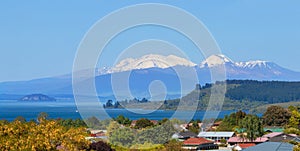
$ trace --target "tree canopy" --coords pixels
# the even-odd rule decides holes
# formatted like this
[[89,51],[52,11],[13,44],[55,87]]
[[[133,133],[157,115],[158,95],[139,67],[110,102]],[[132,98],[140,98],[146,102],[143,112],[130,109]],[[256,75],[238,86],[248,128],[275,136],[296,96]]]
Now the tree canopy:
[[135,124],[135,128],[138,129],[140,129],[150,127],[154,125],[150,120],[145,118],[140,118],[142,119],[137,120]]
[[247,135],[246,134],[246,138],[247,138],[252,141],[256,139],[258,137],[260,137],[265,134],[264,133],[262,121],[256,115],[252,115],[248,114],[250,115],[244,116],[246,117],[242,119],[239,125],[240,129],[244,129]]
[[290,112],[282,107],[278,106],[272,106],[268,107],[266,112],[264,113],[262,118],[263,118],[264,125],[269,126],[282,126],[287,125],[291,116]]

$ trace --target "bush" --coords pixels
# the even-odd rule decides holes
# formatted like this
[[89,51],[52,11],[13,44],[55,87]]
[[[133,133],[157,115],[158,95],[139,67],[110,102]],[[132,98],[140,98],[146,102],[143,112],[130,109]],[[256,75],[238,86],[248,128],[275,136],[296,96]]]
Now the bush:
[[300,130],[296,128],[288,128],[284,130],[284,133],[289,134],[295,134],[300,135]]
[[110,145],[109,145],[106,143],[102,141],[98,141],[98,142],[90,144],[90,150],[101,151],[113,151],[115,150],[111,148]]

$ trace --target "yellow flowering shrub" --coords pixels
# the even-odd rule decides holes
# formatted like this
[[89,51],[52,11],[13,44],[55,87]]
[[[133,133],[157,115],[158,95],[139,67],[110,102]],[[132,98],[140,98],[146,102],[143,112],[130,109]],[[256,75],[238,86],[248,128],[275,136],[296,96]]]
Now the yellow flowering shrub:
[[89,147],[89,142],[84,138],[87,134],[85,128],[70,128],[68,129],[58,124],[57,121],[51,120],[43,120],[39,123],[31,122],[24,122],[16,121],[9,123],[0,122],[0,150],[6,151],[15,150],[57,150],[57,148],[64,150],[84,150]]

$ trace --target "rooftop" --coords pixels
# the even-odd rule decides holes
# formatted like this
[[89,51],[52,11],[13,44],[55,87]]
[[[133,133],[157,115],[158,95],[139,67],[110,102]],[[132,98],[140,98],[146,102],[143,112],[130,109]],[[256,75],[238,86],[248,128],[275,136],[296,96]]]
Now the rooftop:
[[293,145],[288,143],[274,142],[264,142],[266,143],[259,144],[255,146],[251,147],[248,148],[243,151],[276,151],[274,150],[279,151],[289,151],[293,150]]
[[181,137],[185,137],[183,138],[190,137],[197,137],[197,134],[194,133],[190,131],[186,131],[184,132],[180,132],[179,135]]
[[186,145],[197,145],[206,144],[213,143],[213,141],[208,140],[204,138],[200,137],[201,138],[190,138],[184,141],[183,144]]
[[266,127],[265,126],[264,131],[279,132],[283,132],[284,129],[280,127]]
[[261,137],[270,138],[283,134],[282,132],[271,132],[273,133],[266,134],[263,136]]
[[239,146],[243,149],[251,147],[257,145],[253,143],[242,143],[237,145]]
[[228,143],[233,143],[240,142],[238,143],[248,142],[259,143],[268,141],[268,138],[261,137],[257,138],[255,139],[257,140],[251,141],[250,140],[246,138],[236,137],[231,137],[230,139],[229,137]]
[[232,137],[234,134],[234,132],[201,132],[197,135],[200,137]]

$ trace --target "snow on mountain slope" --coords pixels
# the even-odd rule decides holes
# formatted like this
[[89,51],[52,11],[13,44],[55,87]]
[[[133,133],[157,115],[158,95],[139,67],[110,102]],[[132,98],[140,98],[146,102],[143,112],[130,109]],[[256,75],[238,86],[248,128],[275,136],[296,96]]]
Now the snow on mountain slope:
[[201,62],[199,66],[201,67],[199,68],[209,67],[209,68],[225,64],[233,64],[233,61],[224,55],[220,54],[216,55],[213,55],[208,57],[208,58]]
[[233,61],[229,58],[224,55],[220,54],[216,55],[214,55],[210,56],[199,64],[200,69],[201,68],[205,68],[206,67],[211,68],[216,67],[220,65],[224,65],[227,67],[229,65],[233,67],[239,68],[250,69],[258,68],[265,69],[271,69],[275,67],[280,67],[274,63],[266,61],[259,60],[243,62],[235,62]]
[[[215,81],[211,81],[210,69],[216,67],[217,70],[219,65],[224,65],[226,69],[226,79],[239,79],[264,80],[268,81],[272,80],[285,81],[300,81],[300,72],[293,71],[282,67],[273,62],[261,61],[235,62],[223,55],[214,55],[209,57],[197,66],[193,63],[183,58],[171,55],[167,56],[156,55],[150,54],[152,55],[147,55],[140,58],[131,58],[120,61],[116,66],[107,68],[101,68],[97,69],[97,73],[95,80],[98,94],[102,96],[112,96],[115,94],[112,90],[111,75],[114,74],[118,75],[127,74],[122,72],[123,71],[135,70],[131,74],[129,80],[131,80],[130,89],[139,97],[144,97],[148,95],[148,88],[152,81],[159,80],[165,84],[168,91],[168,95],[175,95],[182,94],[180,83],[177,74],[174,69],[183,73],[186,73],[183,78],[188,79],[190,71],[196,71],[200,84],[212,83]],[[17,92],[21,94],[43,93],[48,94],[65,94],[70,95],[73,93],[72,86],[72,75],[70,74],[61,76],[31,80],[29,81],[5,82],[0,83],[0,94],[13,94]],[[87,78],[92,79],[90,75],[86,75],[87,72],[83,71],[79,71],[75,73],[80,75],[80,77],[83,77],[82,86]],[[194,87],[194,81],[191,81],[191,82]]]
[[244,68],[253,68],[257,67],[266,68],[270,68],[272,67],[268,64],[271,64],[271,62],[264,61],[260,60],[256,60],[256,61],[240,62],[234,63],[238,66]]
[[148,54],[150,55],[146,55],[139,58],[133,59],[135,58],[129,58],[122,60],[108,71],[111,73],[120,72],[133,70],[136,69],[143,69],[156,67],[158,68],[162,68],[162,69],[171,67],[176,66],[187,66],[191,67],[192,66],[197,66],[194,63],[186,59],[172,55],[166,56],[159,55],[153,54]]
[[239,62],[235,62],[226,56],[222,54],[218,54],[210,56],[200,63],[197,67],[195,63],[194,63],[186,59],[173,55],[165,56],[154,54],[150,54],[137,58],[129,58],[122,60],[112,67],[106,68],[102,68],[98,69],[97,76],[107,74],[111,74],[116,73],[133,70],[140,70],[154,68],[163,69],[160,71],[168,72],[168,70],[164,70],[176,66],[180,66],[183,68],[197,68],[200,74],[208,72],[212,68],[219,67],[223,64],[226,70],[227,78],[232,79],[246,79],[269,80],[292,80],[299,79],[299,73],[286,69],[272,62],[265,61],[259,60],[253,61]]

